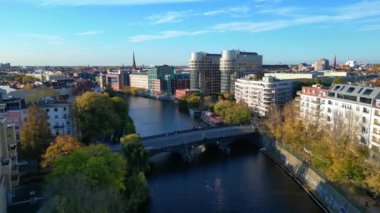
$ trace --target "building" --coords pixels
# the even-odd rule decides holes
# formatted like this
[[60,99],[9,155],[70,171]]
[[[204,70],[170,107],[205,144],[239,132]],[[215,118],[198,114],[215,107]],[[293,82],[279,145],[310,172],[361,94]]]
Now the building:
[[26,115],[26,107],[25,102],[23,99],[11,98],[7,98],[9,99],[4,99],[0,100],[0,119],[2,119],[6,118],[6,121],[8,125],[13,125],[15,129],[16,135],[16,141],[18,142],[20,137],[19,136],[19,132],[23,123],[23,121]]
[[309,72],[311,70],[309,65],[305,63],[302,63],[297,66],[297,71],[302,72]]
[[71,109],[71,105],[69,102],[63,101],[58,101],[54,98],[50,97],[47,97],[40,99],[37,104],[38,107],[45,111],[46,111],[48,117],[48,121],[50,125],[50,130],[52,135],[54,136],[71,134],[75,134],[74,123]]
[[236,90],[234,89],[236,80],[250,74],[257,74],[261,70],[263,57],[253,52],[242,52],[238,50],[228,50],[222,52],[222,56],[220,60],[220,64],[221,78],[220,85],[221,89],[220,92],[225,93],[229,93],[233,94]]
[[60,71],[44,71],[42,74],[42,79],[40,80],[48,82],[52,81],[67,80],[69,79],[68,75],[67,75],[64,73]]
[[314,85],[311,87],[302,87],[302,89],[300,93],[300,118],[304,120],[304,121],[308,121],[312,123],[318,123],[320,118],[320,114],[322,109],[322,103],[326,97],[330,87],[326,87],[321,85]]
[[144,89],[148,90],[149,89],[148,84],[148,74],[146,73],[134,73],[129,75],[130,79],[130,87],[133,88],[137,88]]
[[9,63],[0,63],[0,70],[7,70],[11,69],[11,64]]
[[357,62],[354,60],[350,60],[346,62],[345,61],[345,65],[351,68],[354,68],[359,66]]
[[220,92],[220,62],[221,54],[213,54],[201,52],[193,52],[189,61],[190,77],[190,89],[201,90],[204,95],[208,95],[218,93]]
[[102,90],[104,90],[108,88],[110,88],[113,90],[117,91],[124,90],[122,89],[126,86],[130,86],[130,80],[129,76],[131,72],[126,70],[108,70],[106,74],[100,74],[99,77],[99,85]]
[[321,59],[317,61],[316,61],[314,65],[314,70],[316,71],[329,70],[329,60],[325,59]]
[[293,87],[291,81],[283,81],[277,80],[272,77],[265,77],[261,80],[253,80],[252,76],[246,76],[245,78],[237,80],[235,86],[235,98],[237,102],[243,102],[247,104],[252,110],[256,114],[260,116],[267,116],[270,110],[273,105],[280,106],[284,105],[293,98]]
[[174,79],[171,80],[171,84],[169,86],[171,90],[171,93],[174,95],[176,90],[185,89],[189,89],[190,87],[190,74],[188,73],[175,73],[174,75]]
[[303,119],[324,125],[330,126],[332,128],[339,125],[346,130],[357,133],[359,139],[361,143],[378,152],[380,151],[380,87],[373,87],[345,84],[336,84],[329,89],[314,87],[303,87],[301,92],[300,117]]
[[[153,93],[158,94],[167,93],[171,94],[172,91],[170,85],[171,87],[171,80],[174,79],[174,66],[163,65],[161,66],[155,66],[148,70],[148,88],[152,94]],[[160,83],[157,81],[158,79]],[[158,86],[161,85],[160,87]]]
[[17,149],[16,135],[14,126],[7,123],[6,118],[2,118],[0,121],[0,157],[1,161],[0,174],[0,212],[6,212],[7,202],[12,200],[12,192],[13,188],[19,184],[18,160]]

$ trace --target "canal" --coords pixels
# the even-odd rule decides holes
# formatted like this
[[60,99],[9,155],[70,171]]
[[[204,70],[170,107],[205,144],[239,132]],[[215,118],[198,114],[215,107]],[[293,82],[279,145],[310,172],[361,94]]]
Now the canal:
[[[232,148],[230,156],[226,156],[215,150],[205,150],[195,156],[194,161],[190,164],[183,162],[180,157],[168,154],[162,154],[150,159],[151,169],[148,175],[148,180],[151,198],[143,211],[148,212],[279,212],[323,212],[318,206],[298,184],[273,162],[252,145],[241,143],[235,143]],[[200,123],[190,118],[187,114],[179,112],[173,103],[137,97],[129,97],[129,112],[135,123],[137,132],[142,136],[146,136],[199,127]]]

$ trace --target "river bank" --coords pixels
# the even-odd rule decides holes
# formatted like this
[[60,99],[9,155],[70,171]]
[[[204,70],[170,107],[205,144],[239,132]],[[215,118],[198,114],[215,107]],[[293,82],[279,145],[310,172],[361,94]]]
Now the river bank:
[[261,150],[271,159],[281,167],[285,171],[299,184],[304,188],[321,208],[326,212],[347,212],[358,213],[362,211],[340,192],[337,190],[327,181],[319,174],[311,168],[309,167],[307,163],[301,160],[287,150],[274,140],[274,139],[267,136],[263,135],[263,143],[266,144],[264,149]]

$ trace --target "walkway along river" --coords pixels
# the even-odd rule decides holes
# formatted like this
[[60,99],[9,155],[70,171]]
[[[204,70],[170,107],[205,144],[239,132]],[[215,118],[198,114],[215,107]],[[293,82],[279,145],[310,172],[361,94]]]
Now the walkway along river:
[[[147,212],[323,212],[318,206],[298,184],[279,167],[256,148],[249,144],[237,142],[233,145],[229,156],[224,155],[215,149],[207,150],[200,150],[191,164],[186,163],[178,156],[165,153],[151,158],[151,170],[148,177],[151,199],[143,211]],[[163,102],[151,99],[136,97],[129,97],[129,112],[135,123],[137,131],[142,137],[198,127],[200,123],[191,119],[187,114],[179,112],[174,104],[170,102]]]

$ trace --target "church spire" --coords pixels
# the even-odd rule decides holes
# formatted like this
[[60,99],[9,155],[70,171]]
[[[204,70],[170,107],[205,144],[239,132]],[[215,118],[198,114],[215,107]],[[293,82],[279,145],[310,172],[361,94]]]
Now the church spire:
[[132,67],[135,71],[136,69],[136,64],[134,50],[133,53],[133,60]]
[[335,71],[337,67],[336,56],[336,55],[334,57],[333,68]]

